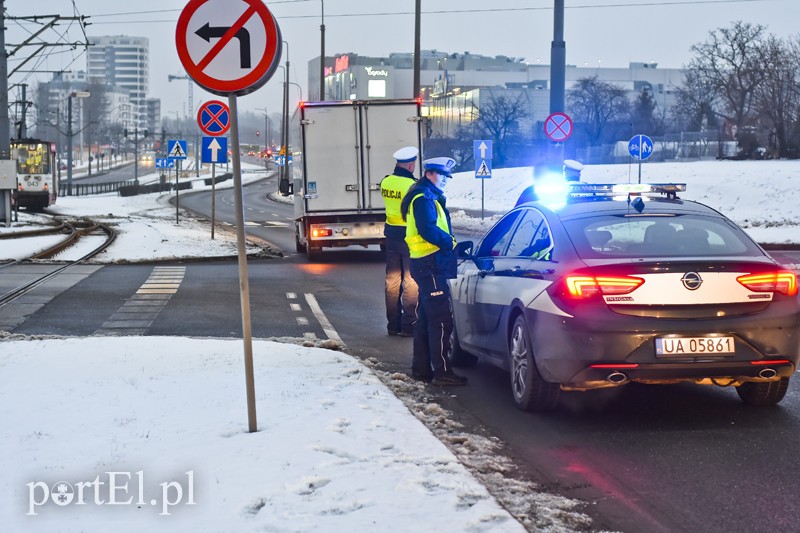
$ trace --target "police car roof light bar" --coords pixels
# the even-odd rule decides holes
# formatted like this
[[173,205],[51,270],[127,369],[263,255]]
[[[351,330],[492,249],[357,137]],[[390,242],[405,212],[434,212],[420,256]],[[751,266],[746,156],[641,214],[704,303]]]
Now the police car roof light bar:
[[677,198],[677,193],[686,191],[686,183],[663,183],[641,184],[600,184],[579,182],[577,183],[569,183],[569,187],[568,196],[574,199],[592,197],[616,197],[624,195],[641,196],[647,196],[666,195],[671,199]]

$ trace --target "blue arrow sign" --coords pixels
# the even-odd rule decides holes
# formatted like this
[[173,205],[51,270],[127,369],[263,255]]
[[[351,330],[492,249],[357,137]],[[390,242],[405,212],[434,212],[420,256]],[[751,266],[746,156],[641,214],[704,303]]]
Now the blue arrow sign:
[[227,163],[228,144],[226,137],[211,137],[203,136],[201,144],[201,161],[204,163]]
[[654,148],[653,142],[647,135],[639,134],[630,139],[628,146],[628,150],[632,158],[639,160],[644,160],[648,158],[652,155]]
[[173,159],[187,159],[187,140],[168,140],[168,148],[167,157]]
[[175,160],[168,158],[155,158],[155,168],[175,168]]
[[491,160],[492,158],[492,140],[474,140],[474,158],[477,162],[479,159],[484,160],[486,159]]

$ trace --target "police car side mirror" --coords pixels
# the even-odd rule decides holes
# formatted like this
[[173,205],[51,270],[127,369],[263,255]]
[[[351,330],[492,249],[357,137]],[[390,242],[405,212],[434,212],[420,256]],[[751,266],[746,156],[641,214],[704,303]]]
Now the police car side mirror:
[[469,259],[472,257],[473,241],[463,241],[456,244],[455,252],[458,259]]

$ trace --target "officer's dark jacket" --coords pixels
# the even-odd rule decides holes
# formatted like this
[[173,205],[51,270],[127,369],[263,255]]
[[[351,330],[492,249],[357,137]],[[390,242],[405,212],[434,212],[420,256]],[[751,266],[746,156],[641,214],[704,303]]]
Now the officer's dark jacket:
[[[409,189],[401,204],[401,210],[406,217],[412,200],[417,196],[422,195],[413,205],[414,211],[413,215],[417,225],[417,231],[425,240],[437,246],[439,250],[427,256],[411,260],[411,273],[416,277],[420,275],[440,275],[450,278],[456,278],[456,258],[453,252],[454,242],[452,235],[452,226],[449,213],[446,207],[446,200],[441,191],[426,179],[421,179]],[[437,211],[435,202],[439,203],[444,212],[447,222],[449,233],[443,231],[437,225]]]

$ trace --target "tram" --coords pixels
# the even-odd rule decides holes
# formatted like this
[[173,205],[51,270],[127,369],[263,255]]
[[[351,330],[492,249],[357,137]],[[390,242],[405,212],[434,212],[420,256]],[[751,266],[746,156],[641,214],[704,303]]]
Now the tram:
[[17,163],[17,183],[16,200],[20,208],[24,207],[31,211],[39,211],[51,205],[55,204],[58,193],[58,181],[55,161],[56,157],[56,144],[52,142],[34,139],[25,139],[19,140],[14,139],[10,140],[11,156]]

